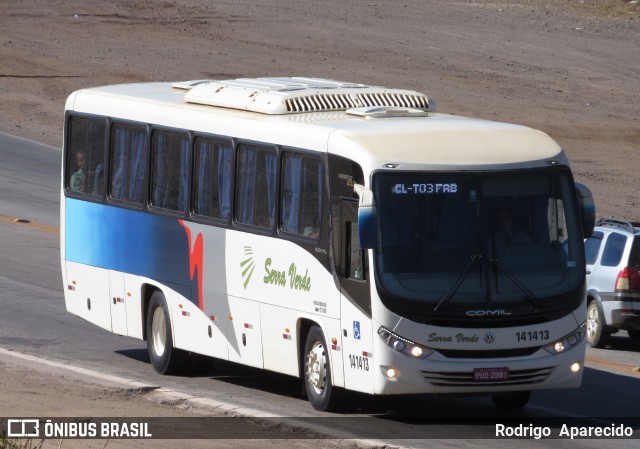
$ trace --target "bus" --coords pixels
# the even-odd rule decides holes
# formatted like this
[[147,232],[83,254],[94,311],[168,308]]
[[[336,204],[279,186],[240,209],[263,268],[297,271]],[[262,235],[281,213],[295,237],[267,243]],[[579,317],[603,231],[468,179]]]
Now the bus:
[[584,367],[586,306],[584,238],[591,234],[595,219],[594,203],[588,188],[574,181],[566,153],[545,133],[523,126],[443,114],[430,97],[416,91],[314,78],[288,77],[125,84],[83,89],[72,93],[66,101],[61,196],[61,265],[67,311],[113,333],[146,341],[152,366],[157,373],[180,373],[213,359],[221,359],[300,378],[312,407],[322,411],[335,410],[347,390],[377,395],[459,394],[490,396],[498,408],[525,407],[533,390],[579,387]]

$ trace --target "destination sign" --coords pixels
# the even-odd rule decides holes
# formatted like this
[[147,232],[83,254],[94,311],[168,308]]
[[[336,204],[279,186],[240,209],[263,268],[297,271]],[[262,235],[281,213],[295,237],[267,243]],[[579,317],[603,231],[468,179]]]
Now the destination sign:
[[457,183],[416,183],[408,184],[400,183],[393,186],[391,190],[393,194],[399,194],[408,195],[415,194],[420,195],[443,194],[454,194],[458,192],[458,187]]

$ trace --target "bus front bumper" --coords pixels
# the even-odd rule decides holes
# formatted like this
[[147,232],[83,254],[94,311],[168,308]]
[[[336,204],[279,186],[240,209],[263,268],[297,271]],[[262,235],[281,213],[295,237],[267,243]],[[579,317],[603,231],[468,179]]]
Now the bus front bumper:
[[417,359],[398,352],[381,343],[376,349],[379,362],[375,369],[375,394],[390,395],[431,393],[474,394],[566,388],[576,388],[580,386],[584,367],[585,345],[583,342],[562,353],[553,355],[542,349],[527,357],[484,359],[455,359],[447,358],[436,352],[424,359]]

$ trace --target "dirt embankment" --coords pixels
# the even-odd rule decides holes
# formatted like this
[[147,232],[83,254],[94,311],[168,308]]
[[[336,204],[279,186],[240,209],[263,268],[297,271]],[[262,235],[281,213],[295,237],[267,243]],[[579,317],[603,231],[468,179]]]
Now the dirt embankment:
[[[69,439],[53,438],[42,440],[38,438],[18,440],[14,438],[8,440],[14,443],[20,442],[22,448],[55,449],[122,449],[127,448],[150,449],[171,449],[179,447],[218,449],[233,447],[250,449],[279,448],[285,446],[292,449],[315,449],[319,447],[331,449],[353,449],[364,446],[352,442],[327,439],[315,439],[315,435],[307,434],[304,429],[288,428],[282,429],[269,423],[259,423],[239,418],[230,426],[228,421],[207,420],[210,426],[225,426],[206,430],[189,424],[193,418],[225,416],[215,410],[191,408],[179,400],[173,401],[155,393],[153,389],[132,387],[23,359],[0,354],[0,396],[2,400],[1,417],[10,419],[87,417],[100,418],[109,423],[109,418],[136,417],[132,422],[145,423],[163,418],[172,418],[167,422],[169,426],[182,426],[181,431],[188,433],[192,428],[196,432],[204,431],[208,435],[224,435],[226,439],[197,439],[169,440],[152,438],[142,439]],[[4,448],[3,435],[0,431],[0,447]],[[39,428],[41,436],[45,434],[45,428]]]
[[593,189],[600,215],[640,220],[640,200],[637,184],[640,161],[640,84],[637,77],[640,70],[640,8],[621,0],[550,2],[546,0],[490,1],[407,0],[403,2],[280,0],[243,1],[153,0],[87,2],[78,0],[57,1],[53,9],[41,0],[6,0],[0,5],[1,55],[0,84],[2,99],[0,130],[57,145],[61,144],[64,100],[71,91],[88,86],[137,81],[264,76],[306,75],[422,90],[435,98],[443,112],[521,123],[541,129],[556,138],[569,153],[577,178]]

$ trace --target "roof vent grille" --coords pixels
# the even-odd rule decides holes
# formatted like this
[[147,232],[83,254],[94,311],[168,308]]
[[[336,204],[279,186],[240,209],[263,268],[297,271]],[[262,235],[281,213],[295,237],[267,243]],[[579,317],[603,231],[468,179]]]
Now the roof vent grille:
[[411,95],[389,92],[381,93],[334,94],[311,95],[300,96],[284,100],[288,112],[319,112],[340,110],[344,110],[353,108],[383,106],[406,107],[432,111],[427,97],[420,94]]
[[342,111],[355,108],[370,107],[397,107],[417,109],[432,112],[436,110],[435,102],[419,92],[386,88],[314,78],[257,78],[220,81],[204,80],[189,81],[174,84],[175,89],[188,90],[184,97],[186,102],[271,114],[285,114],[311,112]]

